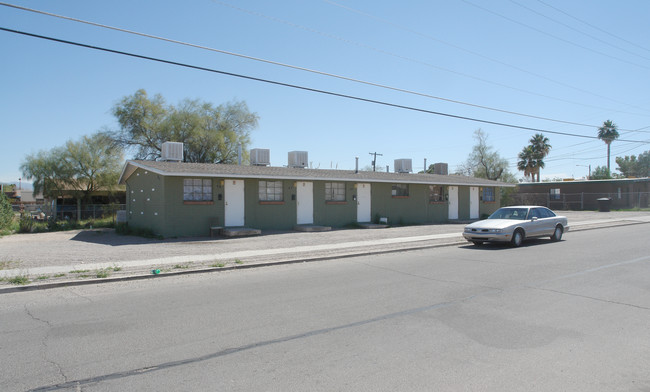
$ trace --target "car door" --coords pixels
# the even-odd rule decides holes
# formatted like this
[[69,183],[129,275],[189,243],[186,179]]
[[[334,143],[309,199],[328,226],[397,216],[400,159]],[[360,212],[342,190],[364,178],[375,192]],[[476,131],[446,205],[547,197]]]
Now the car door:
[[524,226],[526,233],[526,237],[535,237],[539,235],[540,228],[539,221],[539,211],[535,208],[531,208],[528,212],[525,222],[525,226]]
[[543,223],[542,228],[543,235],[552,235],[555,229],[556,224],[558,220],[554,213],[549,210],[545,208],[539,208],[541,217],[540,219]]

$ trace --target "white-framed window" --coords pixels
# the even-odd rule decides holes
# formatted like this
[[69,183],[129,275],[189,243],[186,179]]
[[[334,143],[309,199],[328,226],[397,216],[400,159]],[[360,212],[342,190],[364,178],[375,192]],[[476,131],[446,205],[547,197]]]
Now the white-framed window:
[[553,200],[560,200],[561,198],[560,188],[553,188],[551,189],[550,190],[550,199]]
[[407,184],[393,184],[392,187],[392,195],[393,197],[397,196],[398,197],[408,197],[409,195],[409,185]]
[[184,179],[183,186],[183,201],[212,201],[212,179],[194,179]]
[[325,183],[325,201],[346,201],[345,183],[331,182],[333,183]]
[[259,201],[283,201],[283,181],[263,181],[259,181]]
[[434,185],[430,185],[429,188],[429,202],[440,202],[444,201],[444,187],[442,186]]
[[492,187],[483,187],[482,190],[482,201],[487,202],[493,202],[495,201],[495,197],[494,188]]

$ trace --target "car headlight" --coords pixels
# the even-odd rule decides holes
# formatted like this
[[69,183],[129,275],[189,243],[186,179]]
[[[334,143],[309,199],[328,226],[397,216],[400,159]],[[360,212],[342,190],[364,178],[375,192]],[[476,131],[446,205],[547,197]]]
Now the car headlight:
[[501,233],[504,231],[501,229],[492,229],[491,231],[494,233]]

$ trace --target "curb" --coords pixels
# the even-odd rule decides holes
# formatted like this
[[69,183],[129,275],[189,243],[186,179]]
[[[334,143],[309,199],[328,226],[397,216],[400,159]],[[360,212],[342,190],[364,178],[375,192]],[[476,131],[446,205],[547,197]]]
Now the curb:
[[[84,286],[97,284],[143,280],[180,276],[185,275],[209,273],[276,266],[348,258],[371,255],[385,254],[424,249],[428,249],[466,244],[468,243],[465,239],[433,244],[417,245],[408,246],[403,248],[368,251],[352,251],[343,254],[296,258],[292,259],[273,261],[244,265],[235,265],[224,267],[199,268],[190,270],[172,271],[157,275],[153,274],[137,274],[118,277],[72,281],[67,281],[0,288],[0,295],[11,293],[42,290],[64,287]],[[570,226],[570,232],[585,231],[618,226],[625,226],[650,223],[650,222],[628,220],[609,221],[605,224],[601,223],[590,224],[586,222],[578,226]]]
[[359,251],[342,254],[326,256],[303,257],[294,259],[275,261],[244,265],[235,265],[224,267],[220,267],[200,268],[191,270],[173,271],[167,272],[163,274],[140,274],[118,277],[110,277],[98,279],[90,279],[75,281],[67,281],[0,288],[0,295],[10,293],[43,290],[64,287],[72,287],[108,283],[164,278],[185,275],[221,272],[245,269],[249,269],[321,261],[357,257],[367,255],[372,255],[394,253],[405,251],[443,247],[466,244],[466,240],[416,246],[412,246],[405,248],[370,251]]

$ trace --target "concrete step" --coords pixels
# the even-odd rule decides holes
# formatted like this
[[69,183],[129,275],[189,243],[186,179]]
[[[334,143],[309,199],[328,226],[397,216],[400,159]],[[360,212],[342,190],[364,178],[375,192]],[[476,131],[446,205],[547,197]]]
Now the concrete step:
[[304,224],[302,225],[298,225],[294,226],[294,230],[296,231],[305,232],[321,232],[330,231],[332,228],[328,226],[312,225],[308,224]]
[[226,227],[221,230],[220,234],[227,237],[236,237],[247,236],[260,235],[262,230],[252,228],[240,227]]

